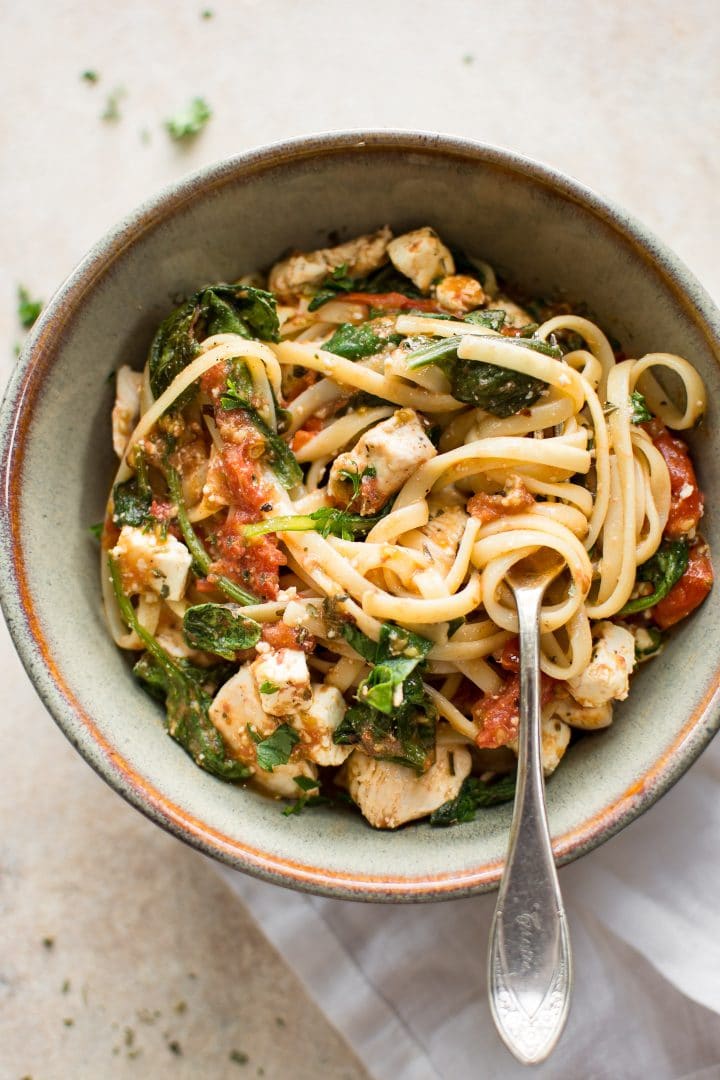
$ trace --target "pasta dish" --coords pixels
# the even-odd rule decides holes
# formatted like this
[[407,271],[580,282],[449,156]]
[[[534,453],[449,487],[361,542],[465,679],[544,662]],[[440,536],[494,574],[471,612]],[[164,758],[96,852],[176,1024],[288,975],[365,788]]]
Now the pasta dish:
[[287,256],[268,272],[201,288],[166,318],[152,340],[145,368],[118,370],[111,431],[119,463],[102,529],[102,587],[109,626],[117,646],[134,654],[134,675],[165,706],[167,730],[203,770],[289,801],[285,814],[338,799],[356,805],[371,825],[387,829],[428,816],[432,825],[452,825],[513,796],[519,698],[517,616],[506,578],[516,564],[542,549],[552,552],[561,569],[545,593],[541,615],[542,753],[546,776],[557,767],[572,740],[611,724],[614,702],[627,698],[632,670],[662,650],[668,630],[701,604],[714,580],[709,551],[698,530],[704,502],[686,444],[674,434],[699,424],[707,403],[703,383],[688,359],[662,351],[630,359],[583,311],[510,292],[485,261],[452,251],[429,226],[396,236],[387,227],[332,247]]

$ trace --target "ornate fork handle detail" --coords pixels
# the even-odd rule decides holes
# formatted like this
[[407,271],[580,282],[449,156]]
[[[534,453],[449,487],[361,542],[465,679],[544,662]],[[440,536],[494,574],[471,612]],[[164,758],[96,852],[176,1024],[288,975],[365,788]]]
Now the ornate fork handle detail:
[[507,858],[490,935],[488,985],[491,1009],[498,1031],[511,1052],[523,1063],[532,1064],[544,1060],[553,1049],[564,1027],[569,1007],[572,982],[571,954],[567,924],[553,857],[546,813],[541,756],[539,635],[540,606],[546,582],[541,580],[537,584],[514,586],[520,629],[520,711],[518,781]]

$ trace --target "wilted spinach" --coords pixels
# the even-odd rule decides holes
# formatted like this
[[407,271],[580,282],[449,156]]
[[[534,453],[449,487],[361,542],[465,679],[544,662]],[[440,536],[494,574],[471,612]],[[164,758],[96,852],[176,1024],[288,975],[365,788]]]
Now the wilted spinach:
[[123,483],[116,484],[113,490],[113,521],[116,525],[124,526],[143,527],[151,518],[150,512],[153,499],[151,490],[143,484],[141,478],[136,476]]
[[372,667],[370,674],[360,685],[356,695],[358,704],[351,706],[335,733],[334,742],[342,744],[358,744],[367,755],[394,761],[424,773],[434,760],[436,712],[424,689],[421,672],[424,659],[433,643],[403,628],[389,623],[383,624],[378,642],[374,642],[351,623],[343,623],[340,630],[347,641]]
[[686,539],[664,542],[653,557],[638,568],[637,581],[652,583],[653,589],[648,596],[641,596],[629,601],[618,614],[622,616],[634,614],[652,607],[665,597],[684,574],[689,562],[689,548]]
[[234,659],[236,652],[251,648],[259,641],[261,634],[261,626],[253,620],[241,614],[239,609],[234,606],[214,603],[206,603],[189,607],[185,612],[183,619],[183,630],[186,642],[192,648],[213,653],[228,660]]
[[355,537],[364,535],[377,524],[383,515],[372,517],[364,517],[331,507],[322,507],[309,514],[278,517],[246,525],[242,531],[247,540],[270,533],[296,531],[316,531],[323,537],[333,536],[352,541]]
[[[108,566],[116,599],[123,620],[139,637],[165,680],[167,727],[170,734],[188,753],[199,767],[225,780],[243,779],[250,775],[250,770],[245,765],[229,756],[224,740],[210,720],[209,709],[211,698],[195,675],[175,662],[153,636],[139,622],[131,601],[123,592],[119,568],[114,558],[108,557]],[[155,676],[155,689],[160,690],[159,678]]]
[[164,320],[158,329],[151,345],[149,359],[149,373],[151,390],[156,398],[166,389],[177,375],[195,358],[199,351],[199,343],[207,337],[221,333],[233,333],[248,339],[255,337],[274,342],[279,341],[279,325],[275,298],[269,292],[246,285],[221,284],[206,287],[193,295]]
[[[434,364],[446,372],[450,381],[452,394],[457,400],[472,404],[502,418],[508,417],[533,404],[540,396],[547,384],[543,381],[514,370],[483,362],[458,358],[457,350],[462,337],[455,336],[435,341],[408,354],[408,369],[413,370]],[[562,359],[560,349],[540,339],[500,338],[504,347],[527,349],[557,359]]]
[[463,783],[458,796],[442,805],[430,815],[430,824],[435,827],[446,827],[474,820],[476,810],[507,802],[514,798],[517,778],[512,774],[489,783],[485,782],[475,777],[467,777]]
[[332,336],[322,347],[326,351],[350,360],[357,360],[377,353],[390,344],[398,344],[402,339],[402,335],[394,334],[384,337],[376,335],[370,322],[356,326],[349,323],[343,323],[337,329]]

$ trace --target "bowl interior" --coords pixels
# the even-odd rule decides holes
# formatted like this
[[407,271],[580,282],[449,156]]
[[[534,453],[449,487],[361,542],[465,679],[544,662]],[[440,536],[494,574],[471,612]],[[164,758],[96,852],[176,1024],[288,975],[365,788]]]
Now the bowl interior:
[[[4,589],[10,626],[42,695],[71,740],[106,778],[141,809],[210,853],[285,883],[352,896],[436,898],[488,887],[496,882],[506,843],[509,806],[480,813],[475,823],[441,831],[419,824],[391,834],[372,831],[359,816],[322,808],[286,819],[277,803],[203,774],[165,734],[158,708],[133,681],[126,660],[109,638],[100,609],[97,550],[87,526],[100,519],[114,467],[109,435],[110,373],[124,362],[140,368],[154,328],[179,297],[203,284],[269,264],[290,247],[310,248],[389,223],[397,230],[429,223],[449,242],[486,259],[531,295],[559,294],[583,302],[631,356],[654,350],[679,352],[697,365],[708,385],[711,410],[707,423],[692,439],[706,500],[705,534],[717,536],[717,477],[709,466],[720,450],[715,403],[720,392],[720,378],[707,325],[697,308],[707,302],[662,250],[646,248],[634,229],[563,181],[500,153],[427,138],[378,136],[359,145],[347,137],[238,159],[177,187],[101,244],[57,295],[34,335],[27,372],[16,380],[5,406],[5,446],[12,477],[8,511],[15,537],[15,573]],[[710,703],[717,684],[716,636],[720,591],[716,591],[657,660],[641,669],[611,729],[574,745],[548,787],[549,813],[559,855],[570,859],[620,827],[679,775],[706,742],[717,721]],[[11,441],[12,408],[23,398],[21,421]]]

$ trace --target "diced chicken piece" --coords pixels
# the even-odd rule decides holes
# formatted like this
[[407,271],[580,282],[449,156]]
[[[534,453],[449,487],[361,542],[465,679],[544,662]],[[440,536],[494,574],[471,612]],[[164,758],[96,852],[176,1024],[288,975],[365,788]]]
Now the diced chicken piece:
[[484,291],[478,280],[466,275],[451,274],[440,281],[435,288],[434,293],[439,304],[448,311],[458,315],[462,315],[483,305],[487,299]]
[[147,530],[125,525],[121,530],[118,540],[110,555],[118,562],[121,573],[123,588],[129,595],[156,593],[164,599],[176,601],[183,598],[192,558],[186,546],[170,534],[163,536],[159,528]]
[[130,437],[138,419],[140,410],[140,401],[143,376],[141,372],[133,371],[128,365],[122,365],[118,370],[116,376],[116,397],[112,412],[112,430],[113,448],[118,457],[121,459],[127,448]]
[[422,293],[428,293],[434,280],[455,274],[454,260],[451,253],[431,228],[424,227],[397,237],[388,244],[387,253],[395,268],[410,279]]
[[310,682],[310,675],[305,652],[299,649],[285,648],[274,650],[266,647],[268,651],[262,651],[251,666],[264,711],[270,715],[279,717],[288,716],[309,710],[312,701],[312,692]]
[[329,273],[341,266],[345,265],[350,276],[364,276],[383,265],[387,260],[387,248],[393,232],[386,226],[371,234],[366,234],[334,247],[321,249],[311,252],[294,254],[273,266],[269,276],[269,288],[282,300],[288,300],[308,288],[319,285]]
[[436,761],[424,775],[418,777],[412,769],[390,762],[373,758],[356,749],[344,766],[343,781],[353,799],[370,824],[377,828],[393,829],[407,822],[424,817],[458,795],[464,779],[469,775],[472,763],[470,752],[462,747],[438,747]]
[[[541,758],[544,775],[548,777],[554,772],[565,753],[570,740],[571,732],[570,726],[554,714],[547,718],[543,718],[541,722]],[[517,755],[518,749],[517,739],[508,744]]]
[[[423,463],[436,455],[437,451],[427,436],[417,414],[411,409],[401,409],[363,434],[352,450],[342,454],[334,461],[327,486],[331,497],[341,505],[350,506],[362,515],[372,515],[379,511],[391,495],[395,494]],[[355,496],[351,477],[356,477],[355,488],[359,487]]]
[[613,719],[613,709],[612,702],[608,701],[600,705],[591,707],[579,705],[570,695],[561,695],[555,700],[554,715],[571,726],[584,730],[598,730],[609,726]]
[[450,506],[431,517],[427,524],[419,531],[423,537],[423,547],[430,553],[433,566],[443,574],[447,574],[453,565],[465,528],[468,516],[460,506]]
[[209,708],[210,719],[222,736],[233,755],[247,765],[255,767],[256,759],[255,742],[250,732],[250,728],[263,739],[271,736],[279,721],[265,713],[253,676],[250,664],[244,664],[218,691]]
[[591,662],[583,673],[567,682],[568,689],[579,704],[586,706],[599,706],[613,699],[624,700],[629,693],[629,677],[635,665],[635,641],[632,632],[609,621],[602,621],[595,626],[596,639],[594,644]]
[[[257,767],[256,743],[251,732],[263,739],[270,737],[279,725],[279,720],[267,714],[264,710],[250,664],[246,664],[220,688],[209,708],[210,720],[223,737],[232,755],[254,770],[253,776],[256,783],[265,790],[275,795],[292,798],[297,797],[301,790],[294,781],[294,777],[301,776],[317,779],[317,769],[314,764],[299,757],[283,765],[277,765],[270,771]],[[292,754],[299,753],[297,746]]]
[[319,765],[328,766],[340,766],[353,750],[353,746],[334,744],[333,739],[334,733],[345,716],[346,704],[340,691],[335,686],[316,684],[313,688],[312,701],[308,710],[295,718],[294,725],[299,732],[303,741],[305,753],[308,759]]

